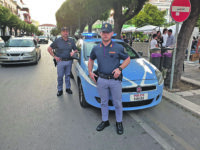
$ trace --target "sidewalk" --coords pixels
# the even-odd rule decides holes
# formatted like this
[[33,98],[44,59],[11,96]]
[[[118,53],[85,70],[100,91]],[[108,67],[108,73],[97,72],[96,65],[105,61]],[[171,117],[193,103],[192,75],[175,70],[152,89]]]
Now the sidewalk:
[[182,80],[188,83],[199,86],[199,89],[194,90],[190,90],[182,92],[172,92],[174,93],[164,90],[163,93],[163,97],[164,97],[170,101],[178,105],[191,112],[195,115],[199,117],[200,117],[200,71],[199,66],[200,66],[198,61],[193,62],[189,62],[185,61],[184,64],[185,64],[185,68],[183,73],[181,79]]

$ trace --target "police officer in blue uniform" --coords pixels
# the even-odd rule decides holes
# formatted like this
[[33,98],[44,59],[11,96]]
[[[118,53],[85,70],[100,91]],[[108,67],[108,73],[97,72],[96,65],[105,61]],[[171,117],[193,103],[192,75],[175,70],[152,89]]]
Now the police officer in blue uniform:
[[[58,81],[57,90],[58,88],[57,96],[61,96],[63,93],[63,78],[65,74],[66,93],[67,92],[68,94],[72,94],[71,86],[70,81],[70,75],[73,59],[71,58],[74,54],[74,53],[78,52],[77,49],[76,44],[75,46],[74,40],[68,37],[69,33],[69,31],[67,27],[62,27],[61,30],[61,37],[56,39],[48,48],[48,51],[52,57],[53,56],[56,60],[57,62],[57,83]],[[53,53],[53,48],[56,51],[54,52]]]
[[[111,93],[112,98],[114,106],[115,106],[116,124],[116,128],[117,134],[123,134],[124,129],[123,128],[122,119],[123,115],[122,106],[122,88],[120,75],[121,75],[123,69],[127,67],[130,62],[130,58],[126,52],[124,50],[123,46],[119,44],[114,42],[111,40],[113,33],[111,24],[108,23],[102,24],[101,35],[102,42],[93,48],[91,52],[90,57],[88,64],[88,69],[90,77],[97,85],[98,92],[100,96],[101,100],[101,104],[102,122],[98,125],[96,129],[97,131],[101,131],[106,127],[110,125],[108,118],[109,112],[108,106],[109,96],[110,98],[109,93]],[[94,73],[92,71],[95,59],[97,59],[98,66],[98,79],[96,83],[95,77],[97,77],[97,75]],[[124,60],[122,64],[120,65],[120,59]]]

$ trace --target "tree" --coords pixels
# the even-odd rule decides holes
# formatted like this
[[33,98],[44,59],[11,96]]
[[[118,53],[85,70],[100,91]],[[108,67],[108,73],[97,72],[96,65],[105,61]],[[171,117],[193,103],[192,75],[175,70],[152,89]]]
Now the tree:
[[79,31],[83,31],[84,27],[88,24],[89,28],[88,27],[89,32],[91,32],[92,26],[101,16],[104,13],[109,9],[110,9],[111,5],[108,5],[109,1],[101,0],[103,1],[95,0],[67,0],[69,1],[65,1],[56,13],[57,26],[60,27],[64,25],[65,25],[72,28],[73,34],[79,27]]
[[200,14],[200,5],[199,0],[190,0],[191,4],[191,11],[190,15],[187,20],[183,22],[182,26],[179,33],[177,43],[177,49],[176,56],[175,67],[173,87],[178,87],[180,82],[182,71],[183,73],[183,66],[185,55],[185,50],[186,50],[191,36],[198,19]]
[[55,28],[51,30],[51,33],[53,36],[57,36],[60,32],[61,31],[57,28]]
[[163,25],[165,23],[165,19],[164,17],[166,13],[166,11],[161,11],[157,8],[158,7],[151,4],[145,4],[144,7],[135,17],[128,21],[128,24],[133,24],[138,27],[144,26],[144,25],[148,24],[158,26]]
[[11,13],[9,9],[4,7],[1,5],[0,6],[0,27],[3,31],[3,36],[5,36],[5,30],[9,20],[11,16]]
[[[143,6],[147,0],[110,0],[113,2],[112,4],[114,11],[114,32],[117,33],[117,38],[120,38],[121,30],[124,23],[131,19],[138,14],[143,7]],[[124,8],[124,12],[123,10]]]
[[7,24],[7,25],[10,29],[10,35],[12,35],[12,29],[17,26],[18,22],[19,24],[19,19],[16,15],[12,14],[11,15],[11,16],[8,21]]

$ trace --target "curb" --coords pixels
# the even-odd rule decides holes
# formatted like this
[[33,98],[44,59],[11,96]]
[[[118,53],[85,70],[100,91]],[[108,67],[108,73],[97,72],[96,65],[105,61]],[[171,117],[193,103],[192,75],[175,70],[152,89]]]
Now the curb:
[[[173,93],[169,92],[165,90],[163,90],[163,97],[164,97],[168,100],[180,106],[186,110],[190,112],[199,117],[200,117],[200,106],[189,101],[180,96]],[[200,86],[200,82],[195,80],[184,77],[180,77],[182,78],[180,79],[184,81],[195,85]]]
[[182,76],[181,79],[182,80],[186,82],[190,83],[197,86],[200,86],[200,81],[198,81],[193,79],[187,78]]
[[168,100],[169,100],[174,103],[180,106],[189,111],[195,115],[199,117],[200,117],[200,106],[189,101],[185,99],[180,96],[169,92],[165,90],[163,90],[163,97],[164,97]]

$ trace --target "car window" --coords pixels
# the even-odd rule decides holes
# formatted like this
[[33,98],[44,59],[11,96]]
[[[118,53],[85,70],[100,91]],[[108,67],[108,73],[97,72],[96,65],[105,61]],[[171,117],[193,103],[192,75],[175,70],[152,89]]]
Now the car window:
[[35,45],[32,39],[13,39],[9,40],[7,43],[6,41],[5,47],[35,47]]
[[[85,42],[84,45],[84,54],[85,60],[88,60],[90,56],[91,51],[93,48],[94,47],[99,43],[101,42]],[[139,58],[139,55],[127,44],[123,42],[117,42],[117,43],[122,45],[125,49],[126,53],[127,52],[131,59]]]

